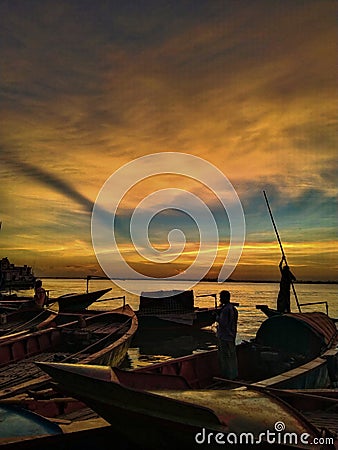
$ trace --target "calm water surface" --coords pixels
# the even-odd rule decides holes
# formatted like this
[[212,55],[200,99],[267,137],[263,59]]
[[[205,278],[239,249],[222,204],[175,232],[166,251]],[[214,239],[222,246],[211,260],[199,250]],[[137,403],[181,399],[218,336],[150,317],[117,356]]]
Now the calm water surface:
[[[199,351],[215,348],[216,344],[215,335],[211,329],[203,331],[193,331],[189,329],[181,332],[167,332],[163,331],[149,332],[139,331],[136,336],[128,353],[128,358],[124,366],[132,368],[166,360],[175,357],[187,355]],[[247,340],[255,336],[257,329],[265,319],[264,314],[255,308],[255,304],[266,304],[275,309],[279,283],[224,283],[220,284],[208,282],[201,282],[194,287],[195,305],[202,307],[214,307],[214,297],[197,297],[200,295],[218,293],[225,288],[231,292],[231,301],[239,303],[238,341]],[[337,285],[331,284],[296,284],[295,288],[300,303],[328,301],[330,317],[338,317]],[[136,311],[139,306],[139,297],[124,291],[107,280],[91,280],[89,286],[90,291],[112,287],[111,291],[103,297],[101,301],[94,304],[89,308],[108,310],[122,305],[122,300],[106,300],[112,297],[126,295],[126,302]],[[86,280],[64,279],[44,279],[43,284],[45,289],[49,290],[51,298],[64,294],[74,292],[84,292],[86,288]],[[302,311],[320,311],[325,312],[325,305],[302,306]],[[298,309],[291,293],[291,308],[295,313]],[[172,285],[168,282],[168,290],[173,289]],[[178,283],[174,287],[178,289]]]

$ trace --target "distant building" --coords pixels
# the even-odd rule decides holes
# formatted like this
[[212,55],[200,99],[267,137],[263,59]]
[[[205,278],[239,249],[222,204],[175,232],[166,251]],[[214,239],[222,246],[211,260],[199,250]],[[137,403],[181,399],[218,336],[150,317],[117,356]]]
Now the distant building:
[[34,283],[36,278],[33,273],[32,267],[26,265],[20,266],[16,266],[9,261],[7,257],[1,259],[0,264],[0,290],[13,289],[13,290],[28,289],[34,287]]

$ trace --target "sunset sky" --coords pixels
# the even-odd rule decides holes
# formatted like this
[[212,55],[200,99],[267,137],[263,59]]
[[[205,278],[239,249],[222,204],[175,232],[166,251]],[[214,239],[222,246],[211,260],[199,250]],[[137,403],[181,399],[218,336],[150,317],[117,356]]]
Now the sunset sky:
[[[30,264],[38,276],[102,274],[91,242],[91,215],[93,204],[107,178],[123,165],[140,157],[159,152],[181,152],[200,157],[213,164],[230,180],[242,203],[246,224],[246,239],[241,259],[231,279],[279,279],[280,252],[262,193],[266,189],[290,266],[299,280],[337,280],[337,89],[336,58],[337,50],[336,1],[257,0],[170,1],[2,0],[0,4],[1,100],[1,138],[0,257],[7,257],[16,264]],[[220,237],[217,257],[209,275],[216,276],[226,254],[229,238],[227,219],[216,197],[203,184],[183,176],[158,175],[138,184],[125,196],[115,218],[120,251],[135,269],[151,276],[167,276],[184,271],[196,256],[199,246],[198,226],[184,214],[170,209],[155,217],[149,229],[149,237],[155,248],[162,251],[168,248],[168,231],[181,227],[186,236],[185,252],[170,264],[146,262],[133,248],[127,232],[132,211],[144,197],[160,189],[176,187],[192,192],[209,205],[218,225]]]

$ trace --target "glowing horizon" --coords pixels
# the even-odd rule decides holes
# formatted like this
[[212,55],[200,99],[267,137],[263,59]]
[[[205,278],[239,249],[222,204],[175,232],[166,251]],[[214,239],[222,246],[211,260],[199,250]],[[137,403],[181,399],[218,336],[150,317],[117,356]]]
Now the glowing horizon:
[[[239,263],[231,279],[278,279],[279,249],[262,194],[266,189],[289,263],[298,279],[337,281],[337,193],[336,79],[335,75],[336,41],[335,6],[333,1],[294,3],[258,1],[254,4],[234,2],[171,2],[171,6],[150,0],[140,8],[133,4],[97,2],[84,8],[80,1],[47,1],[30,5],[5,2],[0,6],[1,17],[7,19],[2,28],[1,56],[5,62],[1,79],[2,97],[1,177],[2,183],[0,210],[2,255],[15,264],[30,264],[39,276],[82,276],[101,273],[91,242],[90,228],[92,207],[101,188],[109,176],[126,163],[142,156],[159,152],[181,152],[201,157],[215,166],[231,181],[242,203],[247,226],[246,243]],[[117,218],[121,251],[132,266],[155,275],[180,272],[194,259],[198,251],[198,230],[192,221],[169,212],[157,218],[151,226],[150,235],[153,247],[166,250],[168,230],[178,222],[187,233],[186,252],[170,267],[150,265],[133,250],[128,233],[128,221],[134,208],[144,196],[156,190],[176,186],[189,190],[208,204],[218,223],[221,236],[215,263],[210,273],[217,275],[229,241],[228,224],[217,199],[206,187],[191,179],[166,175],[152,178],[134,187],[123,200]],[[215,242],[210,241],[210,251],[214,248]]]

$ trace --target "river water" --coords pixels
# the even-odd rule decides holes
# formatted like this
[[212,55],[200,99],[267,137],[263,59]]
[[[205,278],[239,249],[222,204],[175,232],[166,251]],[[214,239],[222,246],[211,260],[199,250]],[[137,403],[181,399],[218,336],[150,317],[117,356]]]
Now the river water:
[[[215,301],[213,297],[197,297],[201,295],[218,293],[224,289],[229,290],[231,294],[231,301],[239,304],[238,308],[239,316],[237,341],[246,340],[254,337],[259,326],[266,318],[262,312],[256,309],[255,304],[265,304],[275,309],[279,287],[279,283],[232,282],[219,284],[210,282],[200,282],[194,287],[195,305],[201,307],[214,307]],[[128,368],[134,368],[169,359],[175,357],[184,356],[198,351],[216,348],[215,333],[210,329],[199,331],[193,331],[189,329],[185,329],[180,332],[173,332],[161,331],[151,332],[139,331],[133,341],[128,353],[128,357],[124,366]],[[338,318],[337,284],[296,284],[295,287],[299,303],[327,302],[329,307],[329,316]],[[96,309],[109,310],[122,305],[122,300],[104,300],[113,297],[126,296],[126,301],[134,310],[138,310],[139,300],[137,296],[124,291],[108,280],[91,280],[89,284],[89,291],[103,289],[109,287],[113,289],[100,300],[89,308]],[[44,279],[43,286],[50,291],[50,296],[54,297],[73,292],[84,292],[86,288],[86,281],[77,279]],[[320,311],[325,312],[325,304],[319,304],[308,306],[303,306],[301,311]],[[291,293],[291,308],[293,312],[299,311],[294,298]],[[168,283],[168,291],[174,287]],[[175,288],[180,288],[176,283]]]

